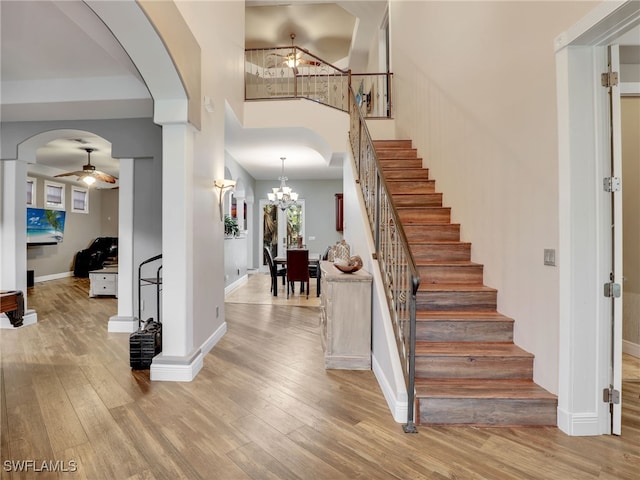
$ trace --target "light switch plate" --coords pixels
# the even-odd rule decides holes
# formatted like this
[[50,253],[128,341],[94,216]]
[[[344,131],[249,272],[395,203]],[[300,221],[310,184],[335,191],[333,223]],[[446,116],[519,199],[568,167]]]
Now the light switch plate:
[[553,266],[557,265],[556,264],[556,253],[555,249],[544,249],[544,265]]

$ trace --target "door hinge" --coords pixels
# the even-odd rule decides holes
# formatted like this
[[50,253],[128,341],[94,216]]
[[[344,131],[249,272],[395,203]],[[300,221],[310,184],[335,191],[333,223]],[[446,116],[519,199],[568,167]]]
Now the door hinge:
[[607,297],[619,298],[621,295],[621,285],[617,283],[611,282],[609,282],[604,284],[604,296]]
[[620,391],[616,390],[611,387],[603,389],[603,401],[604,403],[613,404],[619,404],[620,402]]
[[606,72],[601,74],[601,83],[603,87],[609,88],[613,86],[617,86],[618,84],[618,72]]
[[605,177],[603,180],[603,187],[604,191],[609,193],[621,191],[621,181],[619,177],[611,176],[613,177]]

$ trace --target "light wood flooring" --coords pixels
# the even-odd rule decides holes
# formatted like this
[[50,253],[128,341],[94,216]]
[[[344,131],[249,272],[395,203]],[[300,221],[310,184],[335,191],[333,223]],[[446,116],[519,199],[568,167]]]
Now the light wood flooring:
[[[316,306],[226,303],[227,334],[205,358],[202,372],[191,383],[149,382],[148,371],[131,371],[128,365],[128,334],[106,333],[107,319],[117,311],[115,298],[88,298],[88,280],[71,278],[37,284],[29,293],[29,305],[38,309],[39,323],[21,329],[0,331],[1,370],[0,479],[86,478],[91,480],[156,479],[320,479],[492,479],[637,479],[640,468],[640,382],[625,382],[623,436],[569,437],[556,428],[506,428],[422,427],[417,435],[407,435],[392,419],[378,385],[371,371],[324,371]],[[7,465],[20,460],[33,460],[40,468],[43,461],[77,462],[76,473],[8,473]],[[252,280],[243,288],[252,289]]]

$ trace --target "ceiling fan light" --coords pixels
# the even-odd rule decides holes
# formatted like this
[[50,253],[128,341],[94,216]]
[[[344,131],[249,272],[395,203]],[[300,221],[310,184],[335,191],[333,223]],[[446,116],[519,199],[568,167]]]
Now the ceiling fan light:
[[293,68],[297,66],[298,62],[298,60],[294,57],[291,55],[287,58],[286,63],[286,64],[289,68]]
[[81,179],[85,184],[89,186],[95,183],[96,181],[96,180],[93,176],[89,175],[85,176]]

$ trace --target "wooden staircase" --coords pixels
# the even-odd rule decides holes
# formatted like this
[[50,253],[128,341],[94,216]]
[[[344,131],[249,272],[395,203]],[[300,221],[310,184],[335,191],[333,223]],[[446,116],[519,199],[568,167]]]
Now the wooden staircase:
[[450,208],[442,206],[442,194],[435,191],[435,184],[409,140],[374,141],[376,152],[420,274],[421,282],[417,295],[416,316],[416,424],[455,424],[503,426],[540,425],[556,425],[557,398],[533,382],[533,356],[513,343],[513,320],[497,312],[497,290],[483,285],[483,266],[471,261],[471,243],[460,242],[460,225],[451,223]]

